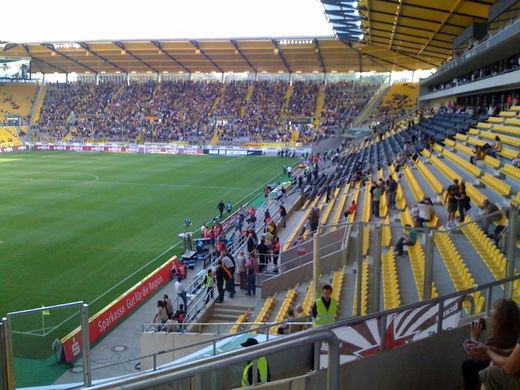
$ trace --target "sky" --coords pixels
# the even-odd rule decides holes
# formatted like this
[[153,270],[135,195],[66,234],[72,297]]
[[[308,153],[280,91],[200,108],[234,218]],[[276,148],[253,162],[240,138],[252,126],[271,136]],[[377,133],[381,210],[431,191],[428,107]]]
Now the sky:
[[322,4],[316,0],[140,0],[26,0],[23,7],[31,11],[23,14],[23,24],[18,17],[3,17],[0,29],[0,40],[19,43],[30,42],[60,42],[84,40],[146,39],[201,38],[276,37],[310,37],[333,36],[332,28],[324,16]]

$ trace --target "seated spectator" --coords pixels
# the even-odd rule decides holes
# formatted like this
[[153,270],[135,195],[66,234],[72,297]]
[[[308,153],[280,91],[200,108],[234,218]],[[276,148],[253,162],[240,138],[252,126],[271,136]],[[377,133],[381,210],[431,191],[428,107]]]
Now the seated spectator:
[[398,241],[395,247],[394,254],[401,256],[403,255],[403,250],[405,245],[408,246],[412,246],[416,244],[417,238],[417,233],[415,229],[416,227],[420,227],[420,220],[414,217],[414,228],[409,225],[405,225],[405,230],[402,237]]
[[492,223],[501,219],[501,214],[498,212],[499,208],[494,204],[487,199],[485,199],[482,206],[481,211],[481,216],[482,218],[480,222],[480,226],[486,235],[489,234],[489,225]]
[[433,218],[434,212],[431,202],[432,201],[429,202],[424,200],[417,204],[418,212],[418,216],[421,222],[422,223],[426,222],[430,222]]
[[485,158],[485,154],[486,155],[482,146],[476,146],[472,156],[470,156],[470,160],[471,164],[476,165],[476,160],[482,160]]
[[516,156],[512,161],[512,163],[515,167],[520,168],[520,151],[519,151]]
[[344,213],[345,218],[348,218],[348,216],[354,213],[355,213],[356,209],[356,201],[354,200],[353,199],[349,207]]
[[[487,389],[507,389],[520,388],[520,378],[511,377],[520,373],[520,350],[518,342],[520,330],[520,310],[514,301],[507,299],[501,299],[494,303],[494,308],[488,321],[481,320],[472,322],[470,333],[471,339],[478,342],[487,325],[487,336],[484,343],[466,349],[470,359],[464,361],[462,368],[465,390],[478,389],[479,378]],[[510,359],[512,355],[516,361],[516,367]],[[505,384],[513,384],[517,385],[513,387]],[[491,361],[495,365],[490,366]]]
[[495,158],[496,158],[497,153],[501,152],[503,147],[502,144],[501,140],[499,136],[497,136],[496,135],[495,140],[491,148],[489,149],[487,154]]

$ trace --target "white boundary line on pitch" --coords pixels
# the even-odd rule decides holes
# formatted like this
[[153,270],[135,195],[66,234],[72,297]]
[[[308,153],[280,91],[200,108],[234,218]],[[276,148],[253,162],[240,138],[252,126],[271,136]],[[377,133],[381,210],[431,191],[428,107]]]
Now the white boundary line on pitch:
[[[148,262],[103,293],[87,304],[92,305],[111,292],[125,282],[133,277],[147,267],[152,264],[158,259],[166,254],[176,247],[181,244],[182,240],[177,242],[165,250]],[[278,177],[283,175],[283,173],[279,173],[271,178],[267,181],[261,185],[257,187],[237,202],[237,206],[238,205],[250,196],[266,185],[273,181]],[[60,327],[65,323],[69,321],[75,316],[80,312],[73,314],[58,324],[52,327],[52,331]],[[197,232],[202,228],[200,227],[193,232]]]

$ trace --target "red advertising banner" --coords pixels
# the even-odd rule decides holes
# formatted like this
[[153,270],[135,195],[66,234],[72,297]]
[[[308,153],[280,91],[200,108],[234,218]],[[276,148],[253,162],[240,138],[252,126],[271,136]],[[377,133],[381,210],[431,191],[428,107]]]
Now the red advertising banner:
[[[89,319],[89,334],[90,344],[94,343],[106,334],[129,315],[142,303],[157,291],[171,279],[171,271],[174,266],[179,266],[179,262],[176,256],[174,256],[157,269]],[[79,327],[61,340],[63,347],[64,357],[67,362],[71,362],[81,353],[82,343],[81,331]]]

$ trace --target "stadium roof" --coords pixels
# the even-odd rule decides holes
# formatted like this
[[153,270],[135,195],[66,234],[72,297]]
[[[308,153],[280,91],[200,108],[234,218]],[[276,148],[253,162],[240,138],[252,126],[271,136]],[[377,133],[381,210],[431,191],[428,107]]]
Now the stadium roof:
[[332,37],[327,38],[237,39],[134,41],[106,41],[55,43],[6,44],[3,50],[3,55],[16,56],[30,56],[32,60],[32,72],[59,73],[115,73],[147,73],[185,73],[238,72],[295,73],[369,71],[381,72],[431,68],[436,65],[376,47],[347,43]]
[[[420,59],[421,61],[437,65],[451,55],[452,42],[465,28],[475,22],[487,22],[489,5],[495,4],[494,0],[360,0],[321,0],[330,23],[332,23],[335,33],[339,39],[354,42],[362,42],[369,47],[366,51],[379,58],[390,59],[385,50],[408,57]],[[393,60],[399,61],[398,57]]]
[[196,39],[99,41],[26,43],[6,43],[1,54],[8,56],[31,56],[33,72],[86,73],[160,73],[263,72],[267,73],[360,72],[383,72],[435,68],[450,56],[453,39],[472,23],[486,21],[489,7],[496,0],[359,0],[321,0],[328,19],[337,37],[307,38],[277,38]]

